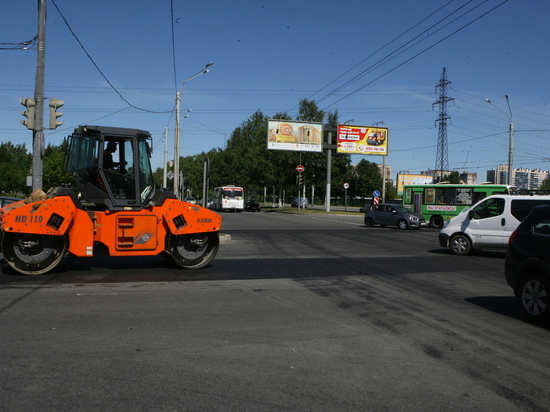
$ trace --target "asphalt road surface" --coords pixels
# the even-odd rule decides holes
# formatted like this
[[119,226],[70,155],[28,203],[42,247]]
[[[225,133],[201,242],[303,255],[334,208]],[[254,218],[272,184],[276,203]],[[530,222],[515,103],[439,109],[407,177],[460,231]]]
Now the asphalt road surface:
[[436,229],[406,230],[363,226],[361,216],[263,213],[225,213],[222,232],[231,236],[210,266],[199,270],[181,270],[162,258],[67,257],[53,273],[40,276],[20,276],[0,262],[0,411],[58,410],[75,411],[544,411],[550,410],[550,328],[531,325],[523,320],[511,291],[504,281],[504,252],[495,251],[460,257],[438,247]]

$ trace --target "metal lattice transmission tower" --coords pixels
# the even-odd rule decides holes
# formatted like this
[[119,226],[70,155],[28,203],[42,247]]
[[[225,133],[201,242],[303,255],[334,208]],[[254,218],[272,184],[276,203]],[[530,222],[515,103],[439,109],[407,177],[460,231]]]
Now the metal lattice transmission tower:
[[439,87],[439,99],[431,106],[439,105],[439,115],[436,121],[439,123],[438,132],[438,141],[437,146],[436,161],[433,179],[434,183],[440,182],[448,171],[449,167],[448,160],[447,126],[447,120],[451,119],[447,114],[447,103],[455,99],[447,97],[447,86],[452,83],[447,80],[446,72],[446,68],[444,68],[439,82],[436,86],[436,92]]

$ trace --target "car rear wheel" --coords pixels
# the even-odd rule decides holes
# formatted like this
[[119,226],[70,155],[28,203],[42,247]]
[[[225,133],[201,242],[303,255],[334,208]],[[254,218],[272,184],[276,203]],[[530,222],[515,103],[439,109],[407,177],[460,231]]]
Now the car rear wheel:
[[365,226],[368,227],[372,227],[374,226],[374,222],[372,218],[368,217],[365,217],[364,222]]
[[404,219],[400,219],[398,222],[398,227],[403,230],[408,228],[408,224]]
[[526,318],[535,323],[544,323],[550,321],[550,308],[549,304],[550,286],[550,280],[546,277],[539,273],[531,273],[521,278],[518,299],[520,309]]
[[450,248],[453,254],[458,255],[465,255],[469,254],[472,250],[470,239],[464,235],[460,234],[452,237],[450,241]]

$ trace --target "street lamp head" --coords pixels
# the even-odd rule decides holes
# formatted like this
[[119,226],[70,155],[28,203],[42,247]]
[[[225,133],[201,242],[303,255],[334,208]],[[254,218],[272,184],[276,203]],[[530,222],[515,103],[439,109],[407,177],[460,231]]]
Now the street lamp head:
[[207,68],[213,65],[215,63],[211,62],[209,63],[204,67]]
[[487,98],[484,100],[488,103],[491,103],[491,101]]
[[505,96],[506,100],[510,99],[509,98],[509,97],[506,93]]

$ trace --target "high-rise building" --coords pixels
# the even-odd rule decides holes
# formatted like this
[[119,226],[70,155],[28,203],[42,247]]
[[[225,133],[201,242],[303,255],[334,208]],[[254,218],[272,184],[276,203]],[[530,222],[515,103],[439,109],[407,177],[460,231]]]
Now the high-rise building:
[[[391,167],[388,165],[378,164],[379,169],[382,176],[386,178],[385,179],[386,181],[391,180]],[[383,171],[384,170],[385,167],[385,176]]]
[[521,189],[530,189],[532,190],[539,189],[542,183],[548,176],[549,171],[543,171],[539,169],[527,170],[529,169],[520,168],[522,169],[514,169],[513,174],[515,186]]
[[[518,169],[513,169],[511,178],[512,185],[520,189],[535,190],[539,189],[543,181],[549,176],[549,172],[538,169],[529,169],[522,168]],[[488,170],[487,173],[487,180],[496,184],[506,184],[508,180],[508,165],[499,165],[496,169]]]
[[466,172],[460,172],[460,179],[462,183],[471,185],[472,184],[476,184],[478,183],[477,178],[477,173],[464,171]]

